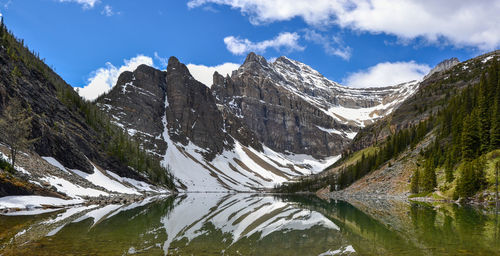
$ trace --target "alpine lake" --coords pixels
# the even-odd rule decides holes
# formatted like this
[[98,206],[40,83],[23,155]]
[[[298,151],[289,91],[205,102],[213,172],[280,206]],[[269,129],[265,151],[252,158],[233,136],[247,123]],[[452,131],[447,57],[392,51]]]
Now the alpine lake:
[[63,209],[53,209],[49,212],[33,215],[25,215],[16,212],[0,216],[0,255],[303,255],[500,255],[500,218],[496,209],[483,209],[452,204],[434,204],[384,200],[341,201],[320,199],[314,196],[283,196],[260,194],[245,194],[190,193],[171,196],[158,197],[127,205],[81,206]]

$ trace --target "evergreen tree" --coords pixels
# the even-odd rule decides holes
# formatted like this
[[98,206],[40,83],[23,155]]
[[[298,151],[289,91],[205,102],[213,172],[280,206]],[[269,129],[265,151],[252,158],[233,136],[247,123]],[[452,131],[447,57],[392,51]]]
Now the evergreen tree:
[[494,99],[496,95],[497,89],[498,91],[497,87],[500,81],[498,78],[499,74],[498,73],[498,68],[499,68],[497,59],[493,57],[492,63],[488,70],[488,97],[488,102],[492,102]]
[[417,194],[418,192],[419,194],[419,190],[420,176],[418,168],[417,167],[414,171],[414,172],[411,179],[410,188],[411,193]]
[[461,174],[458,180],[457,185],[457,191],[458,196],[465,197],[470,197],[474,195],[478,191],[484,188],[486,184],[486,180],[485,175],[483,171],[485,167],[483,161],[477,159],[473,161],[466,161],[463,165],[461,169]]
[[424,166],[422,181],[422,191],[425,192],[433,192],[435,188],[437,185],[436,174],[431,161],[427,160]]
[[479,134],[480,142],[479,153],[482,154],[488,151],[490,144],[490,136],[491,122],[489,104],[491,104],[488,91],[488,84],[485,77],[484,73],[483,73],[480,80],[479,89],[479,95],[478,104],[479,102],[478,111],[478,120]]
[[[490,140],[490,149],[492,150],[500,148],[500,89],[497,88],[496,93],[493,104],[493,110],[491,123]],[[498,82],[500,88],[500,79]]]
[[477,124],[476,111],[473,111],[470,115],[465,118],[463,122],[463,128],[461,136],[462,148],[462,159],[474,159],[476,156],[476,154],[480,140],[478,135]]
[[454,178],[453,172],[452,159],[451,161],[452,155],[453,154],[448,154],[448,155],[446,158],[444,166],[445,170],[445,178],[447,182],[452,182]]
[[463,197],[469,197],[473,195],[475,190],[475,180],[473,166],[471,162],[467,161],[466,161],[462,167],[461,170],[461,174],[458,180],[457,185],[457,192],[458,196]]

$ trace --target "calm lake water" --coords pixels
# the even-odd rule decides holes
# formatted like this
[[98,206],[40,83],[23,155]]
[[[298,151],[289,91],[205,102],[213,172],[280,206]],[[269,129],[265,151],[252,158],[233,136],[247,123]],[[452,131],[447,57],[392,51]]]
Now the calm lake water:
[[187,194],[174,197],[158,198],[131,205],[110,205],[103,207],[79,207],[31,216],[0,216],[0,255],[500,255],[500,218],[492,212],[453,205],[440,205],[414,204],[392,201],[324,201],[314,197],[282,197],[245,194]]

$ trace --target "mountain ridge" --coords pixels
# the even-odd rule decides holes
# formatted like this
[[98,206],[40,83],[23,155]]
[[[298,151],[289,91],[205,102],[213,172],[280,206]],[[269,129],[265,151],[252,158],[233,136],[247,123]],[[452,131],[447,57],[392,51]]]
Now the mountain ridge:
[[[325,109],[320,109],[319,101],[313,102],[303,99],[304,94],[314,101],[316,85],[325,88],[334,84],[336,90],[329,95],[339,92],[360,92],[369,96],[371,92],[378,92],[363,106],[374,106],[397,102],[398,88],[412,88],[418,86],[416,82],[406,87],[387,87],[390,89],[355,89],[341,88],[304,64],[282,57],[270,64],[265,58],[254,53],[249,53],[241,67],[225,77],[215,72],[213,77],[214,85],[209,87],[195,80],[187,67],[174,57],[170,58],[165,72],[149,67],[149,75],[157,74],[153,80],[133,74],[140,73],[145,67],[120,75],[120,79],[110,92],[98,98],[96,104],[123,128],[133,135],[144,139],[142,146],[152,153],[174,172],[179,186],[189,190],[204,188],[213,191],[232,189],[241,190],[269,188],[276,184],[307,174],[318,172],[335,161],[342,150],[355,135],[361,124],[356,125],[343,123],[327,114]],[[295,75],[301,79],[284,78],[284,71],[291,68],[307,70],[306,74]],[[140,106],[148,101],[157,103],[154,111]],[[317,140],[309,146],[296,144],[297,135],[305,142]],[[296,90],[300,81],[305,76],[309,81],[306,87]],[[348,94],[342,101],[352,107],[352,94]],[[329,146],[325,147],[322,141],[326,137],[330,138]],[[280,138],[283,142],[283,147],[273,143]],[[277,127],[266,125],[277,121]],[[134,118],[136,112],[143,119]],[[276,132],[266,135],[266,130]],[[157,86],[162,89],[146,89]],[[153,119],[150,113],[158,113]],[[317,83],[318,79],[328,86]],[[143,122],[144,117],[152,122]],[[281,127],[291,127],[288,131]],[[327,157],[327,160],[314,159]],[[256,124],[248,120],[257,120]],[[336,147],[333,151],[327,147]],[[380,111],[380,117],[385,113]],[[278,118],[273,117],[278,112]]]

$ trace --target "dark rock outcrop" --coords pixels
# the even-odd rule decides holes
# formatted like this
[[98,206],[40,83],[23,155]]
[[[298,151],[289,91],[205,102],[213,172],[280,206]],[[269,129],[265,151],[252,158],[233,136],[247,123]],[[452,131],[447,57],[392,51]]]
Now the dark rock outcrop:
[[221,153],[226,149],[231,149],[234,144],[233,137],[246,146],[251,146],[261,151],[262,146],[254,134],[232,113],[218,106],[211,90],[203,84],[194,79],[185,65],[179,62],[178,58],[170,57],[168,64],[167,71],[162,71],[143,65],[139,66],[135,71],[121,73],[116,86],[108,93],[98,98],[97,105],[112,118],[117,124],[142,141],[145,148],[155,153],[160,157],[164,155],[167,148],[167,144],[163,137],[165,119],[169,138],[176,142],[186,145],[190,142],[201,148],[205,149],[204,156],[209,160]]
[[140,65],[134,72],[125,71],[118,78],[116,86],[108,93],[100,97],[96,100],[96,104],[118,125],[127,131],[129,135],[134,136],[148,149],[152,152],[158,155],[162,155],[166,149],[166,143],[161,137],[164,129],[162,121],[163,120],[165,104],[165,94],[167,86],[166,73],[146,65]]
[[0,117],[5,107],[11,102],[17,101],[32,114],[32,131],[29,139],[35,139],[32,149],[40,155],[54,157],[66,167],[72,169],[77,169],[87,173],[93,173],[94,168],[91,163],[92,162],[104,169],[112,171],[122,176],[144,180],[144,178],[113,157],[108,155],[103,149],[103,145],[108,139],[101,137],[99,132],[88,125],[85,115],[76,103],[79,96],[68,84],[48,67],[40,63],[30,63],[19,60],[17,51],[26,51],[22,48],[13,50],[9,55],[6,48],[0,46]]
[[202,148],[207,150],[207,157],[212,158],[217,154],[221,153],[225,148],[229,148],[234,142],[225,132],[223,118],[215,103],[215,99],[208,87],[193,78],[185,65],[179,62],[177,58],[171,57],[169,60],[167,70],[167,99],[168,105],[166,109],[167,125],[170,137],[174,140],[186,144],[190,141]]

